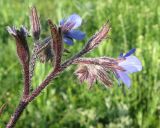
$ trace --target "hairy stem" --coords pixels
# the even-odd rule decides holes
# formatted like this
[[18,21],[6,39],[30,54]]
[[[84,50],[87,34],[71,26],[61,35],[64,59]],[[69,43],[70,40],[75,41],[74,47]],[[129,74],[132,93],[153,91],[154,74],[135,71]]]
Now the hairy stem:
[[64,71],[64,69],[71,65],[74,61],[76,59],[80,57],[86,53],[88,52],[86,51],[84,49],[82,50],[74,56],[72,57],[68,60],[62,64],[60,68],[55,70],[51,72],[41,84],[33,91],[31,95],[24,99],[20,101],[20,102],[14,113],[11,117],[6,127],[7,128],[13,128],[20,117],[22,113],[29,103],[35,99],[42,91],[51,81],[52,80],[63,71]]
[[[54,78],[61,72],[57,71],[53,71],[55,72],[51,72],[42,83],[38,86],[26,100],[26,101],[30,102],[38,96],[44,88],[48,85],[51,80],[53,80],[53,78]],[[59,72],[59,73],[58,74],[58,72]]]
[[31,58],[29,66],[30,65],[29,69],[30,67],[30,77],[29,75],[30,79],[30,85],[31,83],[31,82],[33,75],[35,67],[36,59],[37,55],[36,51],[37,53],[38,47],[35,42],[34,45],[33,52]]
[[80,57],[86,53],[86,51],[85,50],[81,50],[79,53],[72,57],[68,60],[62,64],[60,68],[51,72],[42,83],[38,86],[26,100],[29,102],[31,102],[34,98],[35,100],[35,96],[36,98],[40,93],[50,82],[52,80],[63,71],[64,71],[64,69],[71,65],[74,61],[76,59]]
[[24,88],[23,97],[24,99],[27,98],[30,92],[30,83],[29,70],[29,64],[26,63],[23,68],[24,70]]
[[7,128],[13,128],[20,117],[25,108],[27,107],[28,103],[29,102],[25,102],[21,100],[17,108],[11,117],[6,127]]

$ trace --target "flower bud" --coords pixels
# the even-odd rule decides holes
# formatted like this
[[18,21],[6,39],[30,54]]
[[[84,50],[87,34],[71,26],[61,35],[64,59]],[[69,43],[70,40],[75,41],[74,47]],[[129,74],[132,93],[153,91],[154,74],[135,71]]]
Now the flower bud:
[[16,41],[17,53],[21,63],[22,63],[23,66],[25,63],[29,63],[29,50],[28,45],[26,39],[27,35],[28,37],[28,32],[26,28],[23,26],[18,30],[18,29],[15,28],[17,27],[9,27],[8,25],[7,29],[10,34],[14,37]]
[[108,33],[110,29],[110,27],[108,23],[108,21],[95,35],[91,37],[91,38],[86,45],[85,48],[86,51],[89,51],[93,49],[99,45],[102,41],[103,40],[108,37]]
[[33,38],[36,40],[39,40],[41,28],[40,27],[40,21],[38,16],[37,11],[35,7],[33,7],[31,8],[30,17],[30,21]]

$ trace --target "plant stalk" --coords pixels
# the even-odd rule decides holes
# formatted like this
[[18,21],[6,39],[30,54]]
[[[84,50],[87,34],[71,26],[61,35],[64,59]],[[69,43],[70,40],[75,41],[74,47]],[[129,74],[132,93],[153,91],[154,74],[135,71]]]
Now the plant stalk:
[[29,103],[21,100],[17,108],[11,117],[7,125],[6,124],[6,128],[13,128],[18,120],[25,109],[27,106],[28,104]]

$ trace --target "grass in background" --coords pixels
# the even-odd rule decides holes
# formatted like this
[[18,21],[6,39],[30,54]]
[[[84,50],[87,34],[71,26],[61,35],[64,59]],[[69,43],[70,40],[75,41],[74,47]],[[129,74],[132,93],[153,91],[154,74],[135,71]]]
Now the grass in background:
[[[17,124],[17,128],[62,128],[60,127],[69,128],[95,128],[93,127],[102,128],[139,128],[158,128],[160,125],[160,35],[160,2],[157,0],[149,1],[151,0],[121,0],[117,1],[107,0],[56,0],[52,1],[34,0],[22,1],[24,0],[0,0],[0,7],[1,8],[0,15],[1,19],[0,24],[0,101],[0,106],[6,103],[7,105],[0,117],[0,127],[4,127],[10,116],[18,103],[21,96],[22,84],[22,77],[19,63],[16,57],[16,53],[14,41],[6,31],[6,25],[14,25],[19,26],[23,24],[29,27],[29,23],[28,14],[29,8],[32,4],[36,5],[39,11],[41,19],[43,31],[42,32],[42,38],[49,34],[49,31],[46,19],[51,18],[55,24],[62,18],[74,13],[81,15],[84,20],[83,21],[82,30],[86,32],[87,38],[81,42],[76,42],[73,47],[66,46],[71,52],[73,54],[80,49],[91,35],[109,19],[112,27],[111,34],[111,39],[103,42],[104,43],[95,50],[86,56],[110,56],[117,57],[120,52],[126,52],[133,47],[137,48],[136,56],[142,61],[143,67],[143,71],[132,75],[132,87],[129,89],[126,88],[126,97],[122,91],[122,87],[119,87],[116,82],[113,88],[107,89],[100,84],[94,85],[93,89],[88,90],[86,84],[80,85],[73,74],[75,67],[69,68],[54,81],[50,85],[37,99],[30,104]],[[37,62],[36,75],[33,80],[34,88],[40,83],[51,68],[49,64],[42,65]],[[32,48],[32,40],[29,39]]]

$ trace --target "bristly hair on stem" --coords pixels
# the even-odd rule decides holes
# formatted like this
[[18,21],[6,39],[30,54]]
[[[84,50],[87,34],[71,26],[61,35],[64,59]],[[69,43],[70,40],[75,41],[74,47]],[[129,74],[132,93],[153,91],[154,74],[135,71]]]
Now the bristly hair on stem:
[[41,30],[41,26],[40,21],[37,10],[35,6],[32,6],[30,12],[30,23],[32,35],[34,42],[34,46],[32,52],[32,54],[29,67],[30,69],[30,84],[32,79],[32,78],[34,71],[36,61],[37,57],[37,52],[39,47],[38,46],[40,36]]

